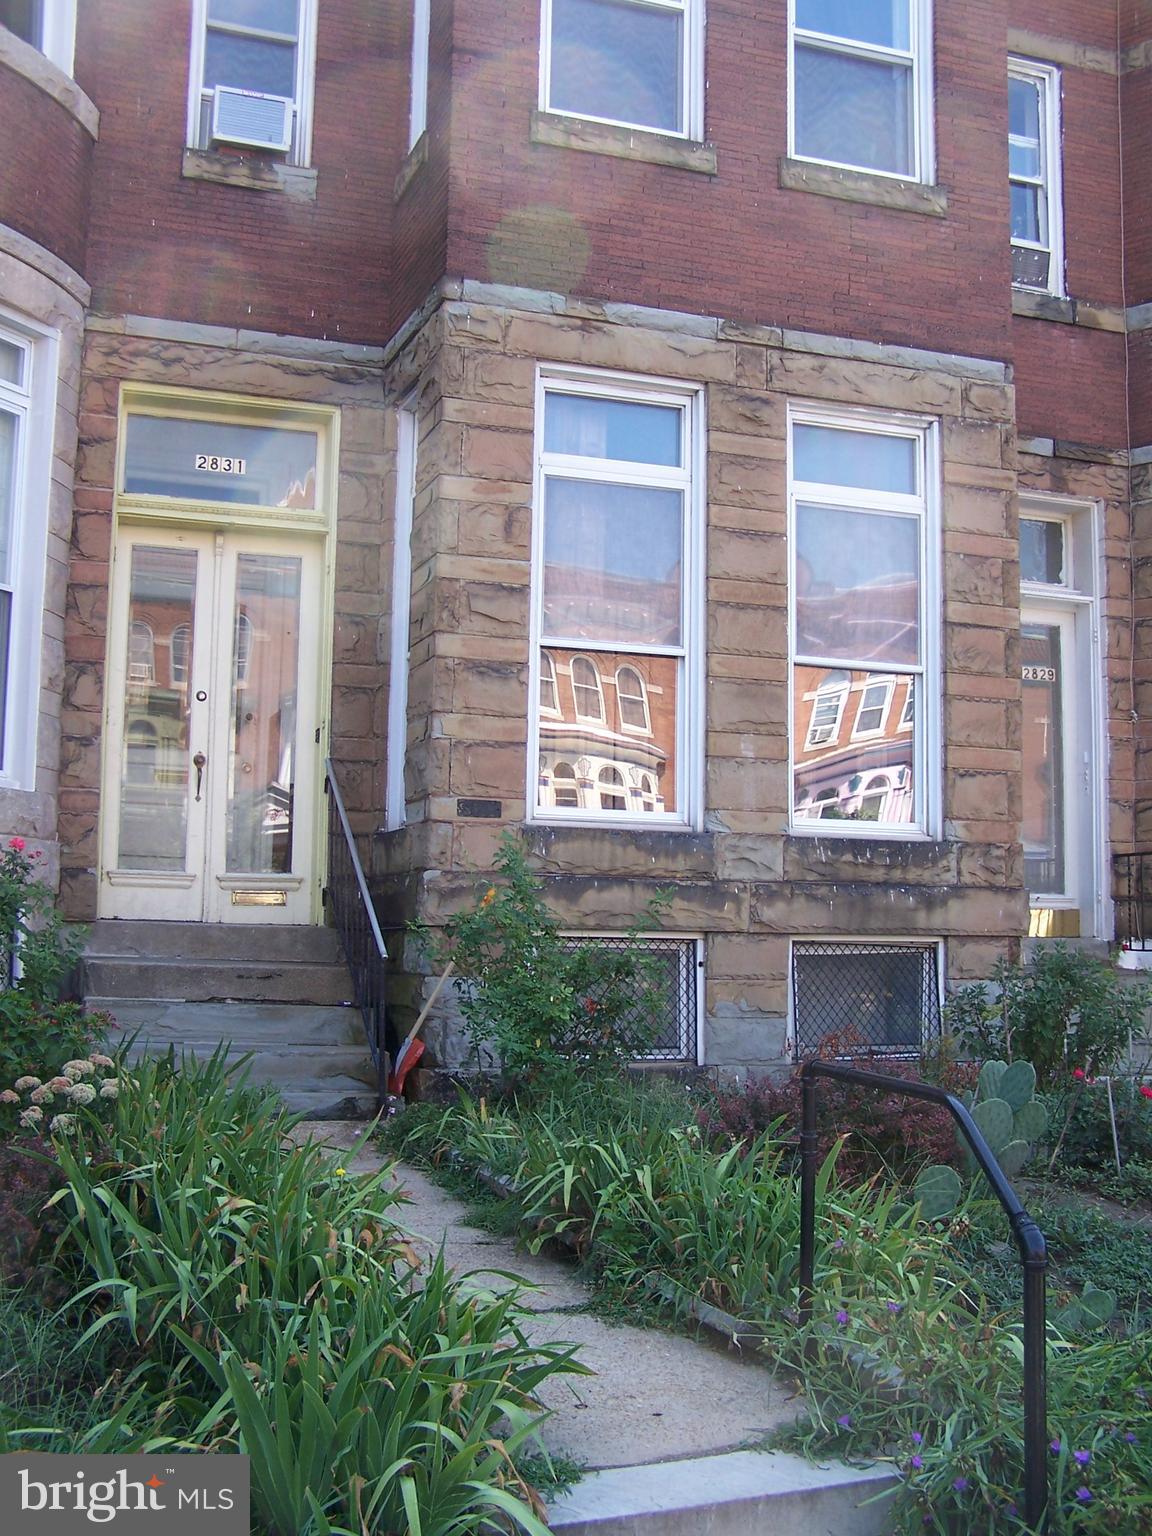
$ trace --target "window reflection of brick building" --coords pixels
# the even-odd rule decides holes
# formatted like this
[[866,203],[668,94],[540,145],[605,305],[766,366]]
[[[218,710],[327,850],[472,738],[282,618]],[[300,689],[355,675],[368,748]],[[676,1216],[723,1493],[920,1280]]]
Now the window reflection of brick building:
[[812,667],[796,667],[794,676],[795,764],[795,816],[801,820],[828,819],[905,824],[913,819],[914,745],[914,681],[911,677]]

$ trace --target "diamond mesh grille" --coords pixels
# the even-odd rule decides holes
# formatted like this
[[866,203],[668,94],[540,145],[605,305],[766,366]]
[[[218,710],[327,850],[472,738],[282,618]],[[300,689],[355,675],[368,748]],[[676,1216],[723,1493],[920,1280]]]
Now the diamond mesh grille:
[[793,1004],[797,1055],[804,1058],[830,1046],[836,1055],[852,1056],[873,1055],[910,1056],[919,1053],[925,1041],[940,1034],[940,1009],[937,948],[933,945],[798,944],[793,945]]
[[[657,938],[637,940],[622,938],[594,938],[581,936],[567,939],[569,949],[591,942],[616,953],[642,952],[647,960],[652,981],[662,994],[661,1025],[651,1047],[640,1060],[695,1061],[697,1052],[697,944],[695,940]],[[637,1021],[643,1021],[644,1015],[637,1009]],[[594,990],[588,995],[591,1001],[597,1001]]]

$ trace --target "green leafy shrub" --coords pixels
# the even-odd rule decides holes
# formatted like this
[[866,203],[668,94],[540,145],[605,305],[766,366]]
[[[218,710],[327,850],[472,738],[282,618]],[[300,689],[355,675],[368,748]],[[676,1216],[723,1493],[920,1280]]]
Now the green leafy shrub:
[[[624,1063],[643,1054],[660,1028],[662,1003],[656,964],[637,950],[624,950],[564,939],[520,844],[506,833],[493,863],[504,883],[491,887],[472,910],[457,915],[445,924],[439,953],[442,964],[450,959],[463,986],[460,1007],[479,1060],[495,1057],[508,1081],[545,1085],[571,1082],[577,1075]],[[631,935],[656,927],[664,899],[656,897]]]
[[[1104,1084],[1090,1084],[1086,1077],[1065,1082],[1052,1097],[1053,1123],[1061,1128],[1060,1156],[1063,1161],[1087,1169],[1116,1171],[1108,1093]],[[1147,1084],[1117,1078],[1112,1084],[1112,1100],[1115,1111],[1117,1136],[1122,1164],[1130,1162],[1152,1163],[1152,1090]]]
[[63,1183],[50,1202],[63,1224],[53,1249],[58,1275],[71,1282],[66,1312],[76,1325],[79,1345],[107,1349],[123,1387],[102,1420],[74,1434],[26,1420],[6,1426],[8,1442],[37,1447],[137,1450],[144,1445],[240,1451],[252,1457],[254,1528],[266,1536],[389,1536],[404,1529],[437,1536],[516,1530],[547,1536],[531,1494],[515,1470],[514,1457],[540,1421],[534,1391],[552,1373],[579,1369],[564,1346],[527,1344],[515,1293],[494,1296],[447,1273],[439,1260],[424,1272],[397,1219],[401,1201],[387,1170],[352,1177],[315,1143],[289,1146],[273,1095],[236,1083],[221,1051],[206,1063],[149,1060],[118,1072],[119,1090],[99,1114],[81,1104],[73,1126],[53,1139]]
[[1028,1061],[1035,1067],[1040,1088],[1047,1091],[1064,1083],[1075,1069],[1092,1076],[1110,1072],[1125,1055],[1132,1035],[1139,1032],[1145,1011],[1152,1005],[1152,987],[1143,983],[1129,985],[1120,981],[1108,965],[1084,953],[1058,944],[1037,951],[1026,965],[999,962],[993,972],[993,996],[980,982],[957,990],[946,1009],[946,1023],[978,1060]]

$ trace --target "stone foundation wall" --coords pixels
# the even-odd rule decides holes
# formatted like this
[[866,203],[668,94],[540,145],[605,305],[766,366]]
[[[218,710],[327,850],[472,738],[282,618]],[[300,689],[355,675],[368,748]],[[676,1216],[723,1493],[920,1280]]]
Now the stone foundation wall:
[[[448,287],[445,301],[398,352],[389,369],[389,394],[417,393],[419,421],[408,746],[409,826],[377,839],[376,882],[387,919],[437,924],[484,887],[501,830],[525,822],[534,407],[538,363],[575,364],[704,385],[707,402],[706,822],[702,832],[530,826],[527,838],[564,924],[591,933],[625,929],[657,885],[671,889],[668,929],[706,935],[708,1061],[765,1062],[781,1056],[787,1007],[789,939],[828,936],[943,939],[951,978],[985,977],[998,956],[1013,951],[1027,924],[1021,855],[1019,602],[1014,395],[1001,365],[624,306],[581,303],[553,295],[465,284]],[[944,592],[943,837],[935,841],[856,840],[788,835],[786,413],[789,400],[920,413],[941,423]],[[461,799],[499,800],[499,817],[480,821],[461,815]]]
[[95,915],[98,882],[102,733],[118,414],[121,385],[128,382],[227,392],[274,401],[318,403],[340,408],[340,453],[335,546],[335,616],[331,709],[331,750],[356,832],[366,837],[376,825],[383,798],[391,570],[392,478],[395,454],[395,415],[382,406],[379,353],[369,348],[123,317],[90,319],[85,347],[66,640],[60,817],[63,858],[62,890],[69,915],[82,921]]

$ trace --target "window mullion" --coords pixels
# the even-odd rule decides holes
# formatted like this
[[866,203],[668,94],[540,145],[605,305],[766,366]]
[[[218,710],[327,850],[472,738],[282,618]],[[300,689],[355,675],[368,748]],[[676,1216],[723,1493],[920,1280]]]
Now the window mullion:
[[904,65],[911,68],[915,65],[916,54],[914,49],[901,49],[879,44],[873,44],[853,39],[794,28],[794,34],[797,44],[827,51],[852,55],[883,62]]
[[209,19],[206,24],[207,30],[218,32],[233,36],[290,45],[296,45],[299,33],[290,34],[273,31],[240,24]]

